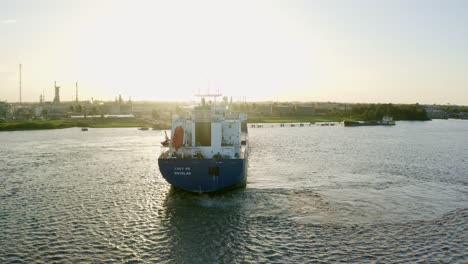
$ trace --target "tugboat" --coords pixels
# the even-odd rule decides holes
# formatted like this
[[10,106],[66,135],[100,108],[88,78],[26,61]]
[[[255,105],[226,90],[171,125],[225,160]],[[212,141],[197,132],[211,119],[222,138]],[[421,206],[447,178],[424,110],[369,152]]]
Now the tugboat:
[[[232,113],[226,96],[221,103],[216,103],[216,98],[222,96],[221,94],[196,95],[202,99],[200,105],[194,107],[190,115],[174,115],[172,123],[171,138],[161,142],[164,150],[158,159],[159,169],[165,180],[177,189],[198,193],[217,192],[246,185],[248,161],[248,146],[247,115],[242,113]],[[212,98],[213,101],[206,102],[206,98]],[[168,148],[163,147],[168,144]]]

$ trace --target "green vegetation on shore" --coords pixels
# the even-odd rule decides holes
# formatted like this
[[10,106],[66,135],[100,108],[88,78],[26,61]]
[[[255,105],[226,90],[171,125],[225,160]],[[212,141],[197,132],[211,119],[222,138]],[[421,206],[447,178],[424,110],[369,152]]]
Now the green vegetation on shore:
[[87,118],[73,119],[67,118],[69,119],[51,120],[43,120],[21,121],[6,121],[0,122],[0,131],[28,130],[55,129],[60,129],[74,127],[106,128],[119,127],[152,127],[153,124],[147,121],[134,118]]
[[345,120],[354,121],[374,121],[381,120],[385,116],[390,116],[395,120],[418,121],[425,121],[430,120],[427,115],[425,109],[416,104],[412,105],[377,104],[357,104],[345,110],[333,109],[325,111],[321,111],[308,116],[302,116],[297,114],[293,111],[290,113],[279,116],[271,115],[249,115],[248,122],[251,123],[291,123],[324,122],[341,122]]
[[395,120],[420,121],[425,121],[430,120],[425,109],[417,104],[411,105],[405,105],[383,104],[373,104],[361,105],[359,104],[352,107],[352,109],[347,113],[353,116],[360,117],[361,119],[366,121],[377,120],[381,120],[385,116],[391,116]]
[[[306,115],[299,113],[295,107],[291,107],[289,112],[281,114],[272,112],[270,113],[262,113],[254,108],[238,109],[233,110],[248,113],[248,123],[298,123],[321,122],[341,122],[345,120],[356,121],[364,121],[381,120],[384,115],[392,116],[394,120],[422,121],[429,120],[425,109],[417,104],[411,105],[377,104],[357,104],[347,107],[326,109],[318,109]],[[107,128],[120,127],[153,127],[159,129],[168,129],[171,127],[169,119],[171,115],[164,115],[163,121],[156,122],[155,120],[159,118],[160,114],[153,111],[152,118],[145,119],[136,117],[116,118],[117,117],[97,118],[70,118],[51,120],[38,120],[24,121],[12,120],[4,121],[0,120],[0,131],[28,130],[51,129],[57,129],[73,127]]]
[[450,113],[468,113],[468,107],[463,107],[449,106],[445,106],[443,107],[439,107],[443,110]]

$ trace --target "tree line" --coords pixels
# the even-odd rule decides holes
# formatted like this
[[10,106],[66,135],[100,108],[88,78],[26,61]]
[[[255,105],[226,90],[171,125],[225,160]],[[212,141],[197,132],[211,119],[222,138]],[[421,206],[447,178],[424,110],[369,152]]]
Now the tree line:
[[358,116],[367,121],[370,120],[381,120],[384,116],[388,116],[393,117],[394,120],[420,120],[422,121],[429,120],[426,110],[422,107],[417,104],[411,105],[396,105],[389,103],[391,104],[365,104],[367,105],[359,104],[355,105],[350,109],[348,114],[354,116]]

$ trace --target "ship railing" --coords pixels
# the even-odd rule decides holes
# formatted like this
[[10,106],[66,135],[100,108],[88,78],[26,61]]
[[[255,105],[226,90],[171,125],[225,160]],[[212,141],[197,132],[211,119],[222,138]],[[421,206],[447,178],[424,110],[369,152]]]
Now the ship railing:
[[161,149],[160,158],[168,159],[175,158],[190,158],[195,157],[193,153],[188,152],[184,150],[174,151],[169,150],[165,149]]
[[[160,158],[170,159],[173,158],[204,158],[203,153],[199,147],[189,147],[182,147],[177,151],[169,150],[166,148],[161,148]],[[233,158],[243,158],[245,153],[245,148],[240,146],[233,146],[229,147],[222,147],[221,152],[214,155],[212,157]]]
[[170,158],[170,151],[166,148],[161,148],[161,151],[159,157],[162,158],[166,158],[164,159],[168,158],[166,159]]
[[169,150],[165,149],[161,149],[161,152],[160,157],[169,159],[174,158],[199,158],[203,157],[201,150],[197,147],[182,147],[177,151]]

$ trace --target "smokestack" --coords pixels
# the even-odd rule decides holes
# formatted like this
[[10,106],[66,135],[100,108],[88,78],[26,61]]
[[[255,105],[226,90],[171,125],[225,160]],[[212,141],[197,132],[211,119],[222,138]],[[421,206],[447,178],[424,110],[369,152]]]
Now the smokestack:
[[78,101],[78,82],[76,82],[76,101],[78,104],[79,99]]
[[54,104],[59,104],[60,102],[60,87],[56,85],[56,81],[54,81],[55,94],[54,101],[53,100]]

